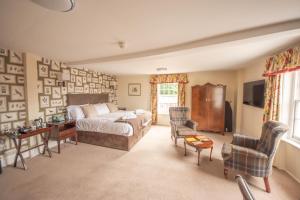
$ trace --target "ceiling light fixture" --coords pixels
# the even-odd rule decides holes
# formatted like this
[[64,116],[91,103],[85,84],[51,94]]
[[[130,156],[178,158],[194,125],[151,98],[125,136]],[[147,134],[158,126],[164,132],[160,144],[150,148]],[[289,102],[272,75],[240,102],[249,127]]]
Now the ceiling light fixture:
[[158,71],[167,71],[167,67],[159,67],[155,69]]
[[75,0],[30,0],[33,2],[45,8],[56,11],[64,12],[68,12],[74,9],[75,5]]

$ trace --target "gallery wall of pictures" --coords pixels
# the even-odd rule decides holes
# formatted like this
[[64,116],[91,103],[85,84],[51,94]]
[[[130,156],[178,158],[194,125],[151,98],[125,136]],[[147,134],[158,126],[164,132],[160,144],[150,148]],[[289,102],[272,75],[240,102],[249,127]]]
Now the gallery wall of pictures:
[[[110,102],[117,104],[117,95],[116,97],[117,83],[116,76],[102,73],[84,70],[83,69],[71,68],[60,62],[58,62],[44,58],[37,63],[38,70],[38,82],[39,104],[40,112],[44,112],[44,119],[47,121],[51,121],[53,115],[64,115],[66,111],[67,101],[67,93],[84,93],[88,94],[101,93],[109,93],[109,98]],[[71,79],[65,82],[65,86],[59,86],[57,77],[62,73]]]
[[25,125],[26,116],[25,89],[25,68],[23,60],[23,54],[19,53],[9,50],[4,49],[0,49],[0,129],[3,130],[14,128]]

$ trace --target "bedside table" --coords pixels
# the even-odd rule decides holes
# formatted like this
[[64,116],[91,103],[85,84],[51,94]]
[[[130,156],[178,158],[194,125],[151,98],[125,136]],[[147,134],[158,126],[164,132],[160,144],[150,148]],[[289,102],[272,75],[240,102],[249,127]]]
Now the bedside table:
[[72,137],[75,139],[75,143],[77,146],[78,136],[76,130],[76,121],[74,120],[68,120],[70,121],[56,122],[58,123],[54,122],[48,123],[49,126],[53,126],[52,127],[51,139],[53,139],[57,141],[58,149],[58,153],[60,153],[60,141],[63,140],[66,142],[66,139],[69,138],[71,139]]

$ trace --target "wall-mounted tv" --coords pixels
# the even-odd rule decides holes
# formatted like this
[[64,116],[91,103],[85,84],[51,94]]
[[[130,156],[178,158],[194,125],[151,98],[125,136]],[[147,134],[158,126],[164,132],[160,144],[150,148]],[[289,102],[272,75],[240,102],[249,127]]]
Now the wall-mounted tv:
[[262,108],[264,107],[264,98],[265,84],[265,80],[260,80],[256,81],[248,82],[244,83],[243,92],[243,104],[249,105]]

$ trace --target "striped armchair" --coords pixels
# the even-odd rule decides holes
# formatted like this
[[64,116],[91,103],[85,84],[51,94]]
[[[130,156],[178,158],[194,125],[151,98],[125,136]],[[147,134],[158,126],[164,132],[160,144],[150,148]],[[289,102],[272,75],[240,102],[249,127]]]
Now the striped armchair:
[[196,131],[197,125],[199,125],[195,122],[187,118],[187,114],[189,110],[189,108],[187,107],[170,107],[169,110],[170,119],[171,131],[171,138],[174,138],[175,140],[175,145],[177,145],[177,140],[178,138],[182,138],[187,135],[191,135],[191,131]]
[[258,177],[263,177],[265,183],[266,191],[270,193],[270,188],[268,178],[271,173],[273,160],[281,137],[288,131],[288,127],[280,122],[274,121],[269,121],[263,124],[262,133],[260,139],[254,139],[250,137],[238,134],[234,134],[232,144],[224,144],[222,150],[222,155],[224,162],[224,174],[227,179],[228,169],[233,169],[238,170],[250,175]]

